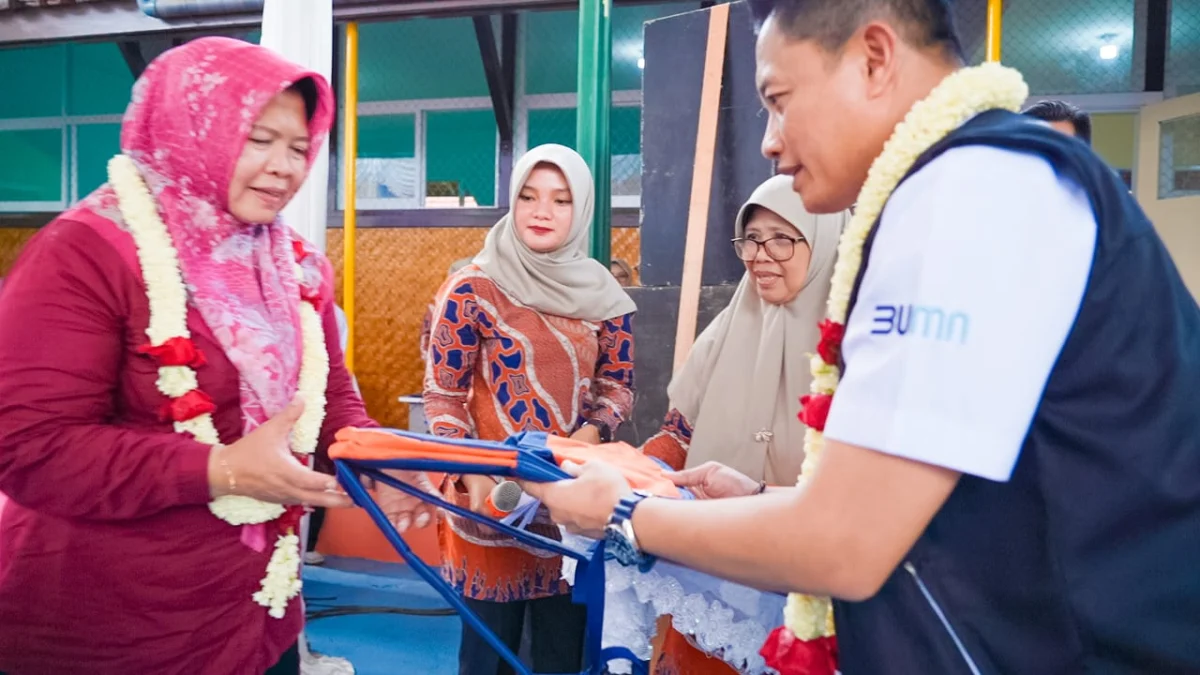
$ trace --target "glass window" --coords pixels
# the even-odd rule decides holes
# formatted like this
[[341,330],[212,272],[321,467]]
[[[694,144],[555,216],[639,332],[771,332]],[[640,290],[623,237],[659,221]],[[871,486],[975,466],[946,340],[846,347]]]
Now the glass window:
[[120,153],[120,132],[121,128],[119,124],[89,124],[76,127],[76,147],[75,160],[77,164],[77,196],[81,199],[100,186],[107,182],[107,164],[112,157]]
[[133,83],[133,77],[116,43],[95,43],[70,46],[70,66],[68,74],[68,115],[94,115],[123,114],[129,102]]
[[[525,44],[526,94],[571,93],[577,91],[578,45],[578,30],[579,20],[577,11],[535,12],[526,14],[522,38]],[[626,90],[640,90],[645,22],[658,18],[699,9],[699,2],[677,2],[642,5],[618,5],[612,9],[612,88],[617,91]]]
[[425,153],[426,163],[426,207],[466,207],[495,205],[497,131],[493,110],[479,110],[430,112],[425,114],[426,134]]
[[11,131],[0,131],[0,157],[5,158],[0,164],[0,204],[7,202],[33,203],[40,202],[60,202],[65,198],[62,193],[63,163],[63,133],[61,128]]
[[[636,106],[621,106],[612,108],[610,120],[611,182],[614,207],[635,207],[641,190],[641,108]],[[528,147],[532,148],[545,143],[555,143],[576,149],[576,108],[553,108],[529,110],[528,137]]]
[[1009,3],[1004,13],[1002,39],[1002,62],[1023,72],[1033,95],[1117,93],[1140,91],[1144,80],[1143,58],[1138,58],[1134,37],[1135,0],[1091,0],[1087,2],[1072,0],[1044,0],[1040,2]]
[[360,30],[360,70],[359,77],[360,97],[361,101],[411,100],[440,98],[489,97],[489,92],[472,21],[468,18],[448,19],[413,19],[395,22],[361,24]]
[[1160,124],[1160,158],[1158,195],[1160,199],[1200,195],[1200,115],[1191,115],[1166,121]]
[[1200,0],[1173,0],[1170,4],[1170,23],[1169,48],[1165,74],[1166,91],[1168,96],[1180,96],[1200,92],[1200,12]]
[[572,148],[576,148],[576,108],[566,108],[536,109],[528,111],[528,147],[531,149],[540,145],[551,143],[559,144]]
[[612,155],[611,166],[612,204],[618,207],[627,207],[640,205],[642,163],[641,148],[641,107],[614,107],[611,114],[610,142]]
[[3,76],[0,80],[0,119],[59,116],[63,114],[63,100],[66,46],[56,45],[47,47],[0,49],[0,72]]
[[[412,114],[359,117],[358,121],[357,206],[362,209],[385,209],[416,208],[420,206],[419,171],[415,140],[416,116]],[[344,208],[344,188],[338,188],[342,197],[340,206]],[[339,161],[338,168],[340,173],[342,165]]]

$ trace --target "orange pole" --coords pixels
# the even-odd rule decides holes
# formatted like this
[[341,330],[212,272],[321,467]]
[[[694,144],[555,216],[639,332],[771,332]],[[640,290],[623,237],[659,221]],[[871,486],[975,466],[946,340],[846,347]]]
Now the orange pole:
[[986,62],[997,62],[1001,61],[1002,27],[1003,0],[988,0],[986,18]]
[[359,33],[357,23],[351,22],[346,27],[345,109],[343,150],[345,186],[343,264],[343,309],[346,316],[348,331],[345,359],[347,370],[354,372],[356,301],[356,257],[357,219],[356,202],[357,180],[356,170],[358,131],[358,103]]

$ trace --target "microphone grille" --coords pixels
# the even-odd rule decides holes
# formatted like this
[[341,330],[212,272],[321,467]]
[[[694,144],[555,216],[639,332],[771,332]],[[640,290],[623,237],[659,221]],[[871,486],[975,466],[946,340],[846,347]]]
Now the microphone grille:
[[519,484],[513,481],[506,480],[499,483],[493,491],[493,503],[497,509],[505,512],[509,512],[515,509],[519,503],[523,492]]

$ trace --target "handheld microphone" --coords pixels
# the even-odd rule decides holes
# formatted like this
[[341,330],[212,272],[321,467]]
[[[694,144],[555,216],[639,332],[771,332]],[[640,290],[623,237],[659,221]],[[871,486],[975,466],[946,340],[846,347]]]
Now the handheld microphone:
[[523,492],[518,483],[510,480],[503,480],[496,485],[486,499],[485,505],[490,516],[497,519],[502,518],[512,512],[518,505],[522,496]]

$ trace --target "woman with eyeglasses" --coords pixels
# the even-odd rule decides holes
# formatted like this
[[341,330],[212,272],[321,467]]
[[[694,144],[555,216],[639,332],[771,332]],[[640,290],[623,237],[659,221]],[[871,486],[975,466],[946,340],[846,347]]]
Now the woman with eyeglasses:
[[[643,451],[677,469],[676,482],[690,487],[715,485],[704,479],[723,465],[735,469],[758,484],[731,485],[719,494],[697,494],[709,499],[763,491],[766,485],[795,485],[803,460],[804,425],[798,420],[799,398],[809,392],[811,377],[808,355],[816,349],[839,238],[850,213],[817,216],[809,213],[792,187],[791,176],[776,176],[761,184],[739,212],[735,222],[734,251],[748,269],[727,308],[699,336],[685,364],[669,385],[670,408],[661,431],[644,444]],[[737,672],[721,659],[704,653],[663,621],[658,626],[668,629],[651,668],[656,675]],[[689,617],[676,617],[676,623],[686,623]]]

